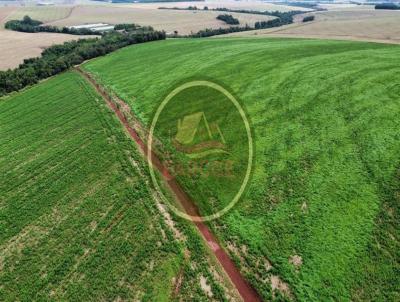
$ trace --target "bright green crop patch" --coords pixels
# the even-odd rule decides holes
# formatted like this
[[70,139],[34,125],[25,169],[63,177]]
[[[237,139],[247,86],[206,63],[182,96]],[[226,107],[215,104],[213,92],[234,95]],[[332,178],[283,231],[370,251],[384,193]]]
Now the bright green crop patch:
[[[270,275],[278,275],[287,282],[291,294],[281,288],[280,293],[302,301],[330,301],[371,300],[394,301],[400,298],[399,262],[400,130],[400,63],[398,46],[367,43],[305,40],[263,39],[204,39],[200,40],[172,40],[129,47],[86,64],[85,68],[96,76],[98,80],[129,103],[144,123],[149,123],[153,112],[173,86],[187,78],[214,79],[232,89],[245,105],[250,116],[256,137],[256,159],[255,170],[247,196],[231,212],[212,224],[218,235],[237,258],[253,284],[266,299],[279,294],[279,289],[271,290]],[[273,268],[268,265],[267,258],[271,261]]]
[[[198,299],[205,299],[205,293],[200,290],[199,274],[207,275],[207,271],[201,270],[207,260],[199,238],[185,225],[180,226],[181,232],[187,236],[186,244],[178,241],[158,210],[150,192],[144,184],[147,176],[142,159],[114,116],[107,108],[105,103],[79,75],[71,72],[55,77],[21,93],[0,100],[0,301],[65,300],[75,301],[126,300],[163,301],[173,299],[175,290],[174,279],[183,271],[182,290],[174,295],[179,299],[191,295]],[[186,258],[183,251],[191,244],[198,244],[197,252]],[[208,282],[224,296],[223,292],[209,275]],[[197,263],[200,268],[194,269],[187,268],[189,263]],[[185,288],[191,288],[193,292],[188,292]]]

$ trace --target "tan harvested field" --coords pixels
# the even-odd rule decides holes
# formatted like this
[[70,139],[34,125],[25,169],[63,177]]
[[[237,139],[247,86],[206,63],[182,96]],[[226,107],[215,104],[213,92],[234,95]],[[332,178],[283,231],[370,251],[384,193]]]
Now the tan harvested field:
[[205,5],[209,8],[218,8],[241,9],[247,10],[270,11],[279,11],[283,12],[295,10],[305,11],[309,11],[309,9],[305,8],[276,4],[268,3],[260,1],[245,1],[223,0],[208,0],[204,1],[184,2],[174,2],[152,3],[144,3],[124,4],[125,8],[127,6],[137,8],[144,8],[148,9],[151,8],[156,9],[159,7],[174,7],[185,8],[189,6],[195,6],[202,9]]
[[9,15],[13,14],[13,12],[17,9],[14,7],[0,7],[0,23],[2,28],[2,24],[8,19]]
[[4,24],[7,20],[20,19],[27,14],[36,19],[43,21],[54,20],[67,17],[72,8],[73,7],[17,7],[0,7],[0,70],[4,70],[17,67],[24,59],[39,56],[44,49],[55,44],[59,44],[79,38],[85,38],[88,36],[79,36],[50,33],[25,33],[6,30],[4,28]]
[[391,18],[400,18],[400,12],[393,10],[376,10],[371,6],[355,6],[357,7],[345,8],[339,8],[335,9],[333,8],[327,11],[318,12],[314,15],[316,15],[316,20],[320,21],[333,20],[344,20],[348,21],[353,20],[353,21],[362,20],[369,20]]
[[[99,6],[76,6],[68,18],[48,23],[57,26],[66,26],[90,23],[95,23],[102,22],[114,24],[119,23],[136,23],[142,25],[152,25],[155,29],[164,30],[167,32],[172,32],[176,30],[181,34],[188,34],[191,32],[196,32],[202,29],[209,28],[230,27],[223,22],[216,19],[220,12],[210,11],[195,11],[161,10],[154,8],[134,8],[130,6],[120,7],[105,5]],[[274,17],[260,15],[233,13],[231,14],[238,19],[242,25],[248,24],[253,26],[256,21],[271,20]]]
[[[33,19],[42,21],[43,22],[49,22],[61,19],[68,17],[73,9],[73,6],[30,6],[28,7],[15,7],[13,12],[9,14],[6,20],[18,19],[22,19],[25,15],[29,15]],[[0,11],[6,8],[0,7]]]
[[224,36],[259,36],[264,37],[268,36],[281,37],[291,37],[314,38],[328,39],[351,40],[367,41],[400,44],[400,11],[379,10],[375,10],[370,6],[358,6],[356,7],[333,9],[328,11],[313,13],[316,17],[315,21],[307,23],[297,23],[279,28],[253,31],[230,34]]
[[348,3],[346,4],[319,4],[319,7],[322,8],[329,10],[337,10],[350,9],[348,8],[355,9],[369,9],[368,6],[354,4]]
[[[157,29],[172,32],[176,30],[181,34],[187,34],[208,28],[230,27],[223,22],[215,19],[220,12],[206,11],[192,11],[160,10],[159,7],[176,7],[185,8],[189,6],[196,6],[200,8],[207,6],[210,8],[224,8],[251,10],[270,11],[280,11],[301,10],[308,11],[308,9],[296,8],[288,6],[272,4],[259,1],[208,0],[201,2],[179,2],[149,3],[117,4],[94,2],[88,2],[84,4],[72,6],[55,6],[41,7],[35,6],[17,7],[11,12],[4,16],[5,20],[16,19],[20,19],[26,15],[51,25],[60,26],[67,26],[80,24],[101,22],[114,24],[119,23],[136,23],[142,25],[150,25]],[[259,15],[230,13],[239,20],[242,25],[248,24],[252,27],[256,21],[264,21],[272,19],[272,17]],[[0,7],[0,15],[6,8]]]
[[17,67],[24,59],[39,56],[44,49],[54,44],[59,44],[79,38],[84,38],[87,36],[81,36],[50,33],[25,33],[6,30],[0,30],[0,70],[4,70]]

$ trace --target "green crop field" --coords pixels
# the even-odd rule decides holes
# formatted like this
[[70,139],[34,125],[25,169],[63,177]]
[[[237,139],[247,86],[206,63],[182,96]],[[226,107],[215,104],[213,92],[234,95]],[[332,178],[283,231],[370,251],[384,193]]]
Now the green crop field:
[[151,301],[186,300],[190,297],[199,301],[208,299],[199,281],[202,277],[215,297],[221,299],[232,294],[219,269],[208,255],[207,250],[192,226],[184,221],[173,223],[170,216],[159,210],[157,200],[145,184],[149,179],[144,163],[134,145],[125,134],[122,127],[103,101],[80,75],[74,72],[68,72],[48,80],[22,92],[0,99],[0,301],[113,301],[132,300]]
[[[250,281],[265,299],[285,297],[302,301],[398,301],[400,297],[399,251],[400,153],[400,47],[391,45],[352,42],[257,38],[253,39],[229,39],[173,40],[149,43],[123,49],[105,57],[88,62],[84,68],[91,73],[105,86],[126,101],[141,120],[148,125],[155,110],[171,87],[187,78],[216,79],[232,90],[244,104],[251,119],[255,137],[256,152],[254,173],[246,196],[226,215],[210,224]],[[200,200],[205,186],[198,185],[196,196],[200,207],[207,201]]]

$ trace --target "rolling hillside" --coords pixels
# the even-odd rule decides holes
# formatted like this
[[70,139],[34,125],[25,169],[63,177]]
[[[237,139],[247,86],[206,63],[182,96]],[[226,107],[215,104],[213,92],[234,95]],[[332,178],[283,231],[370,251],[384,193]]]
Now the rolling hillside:
[[[102,58],[86,63],[84,68],[95,76],[97,80],[128,103],[144,124],[148,124],[155,109],[169,89],[186,78],[214,78],[231,88],[246,106],[254,128],[256,151],[255,171],[246,197],[231,211],[220,219],[212,222],[211,226],[257,290],[266,299],[281,297],[303,301],[366,301],[395,301],[399,299],[399,253],[400,131],[400,68],[398,46],[368,43],[282,39],[204,39],[200,40],[172,40],[129,47]],[[200,200],[205,186],[199,185],[194,192],[200,207],[207,201]]]

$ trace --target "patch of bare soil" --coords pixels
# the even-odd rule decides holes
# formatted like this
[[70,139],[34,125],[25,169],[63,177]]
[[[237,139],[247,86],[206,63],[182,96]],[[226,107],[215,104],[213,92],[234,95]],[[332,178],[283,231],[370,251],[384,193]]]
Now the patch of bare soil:
[[175,298],[179,293],[183,280],[183,270],[181,269],[177,277],[174,277],[172,281],[173,281],[174,286],[172,287],[174,288],[173,293],[173,298]]
[[301,211],[304,213],[306,213],[308,209],[308,204],[305,202],[303,202],[301,206]]
[[170,214],[167,210],[165,206],[161,203],[159,198],[155,192],[153,195],[156,202],[157,207],[162,215],[166,224],[173,233],[175,238],[179,241],[186,241],[186,239],[184,235],[176,228],[175,223],[172,218]]
[[271,275],[270,280],[273,293],[277,292],[278,291],[284,296],[287,298],[292,299],[293,299],[293,296],[287,283],[281,280],[279,276],[273,275]]
[[207,283],[207,279],[203,276],[201,274],[200,279],[200,285],[202,289],[210,299],[213,295],[211,288],[212,287],[208,284]]
[[289,258],[289,263],[290,263],[295,266],[296,269],[299,269],[303,263],[302,258],[302,257],[298,255],[294,255]]

